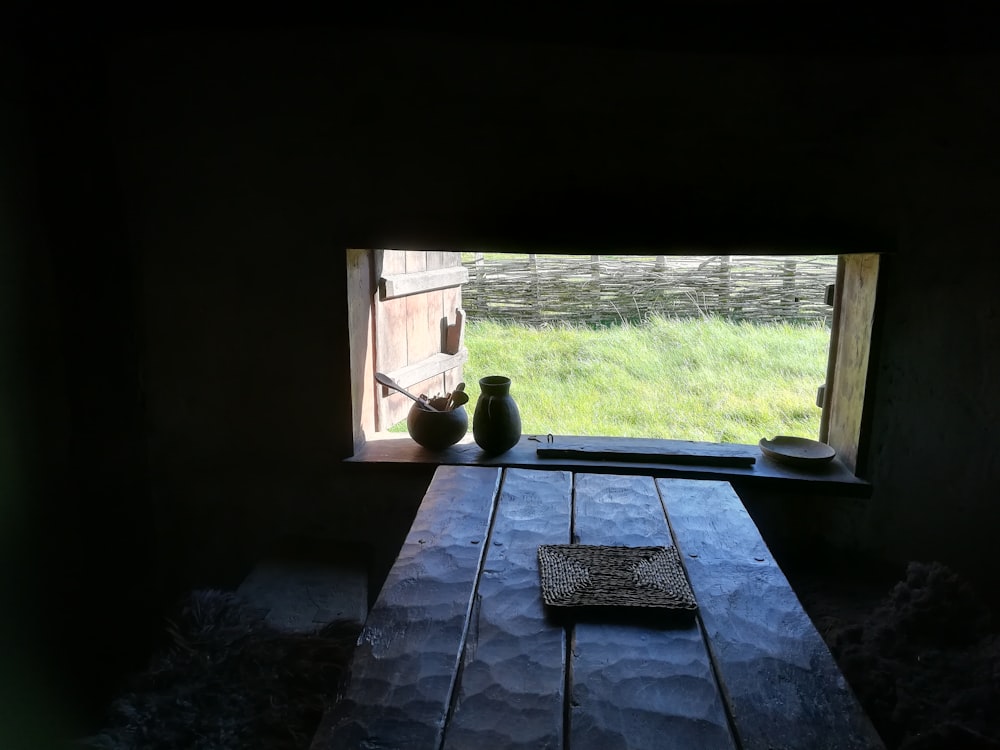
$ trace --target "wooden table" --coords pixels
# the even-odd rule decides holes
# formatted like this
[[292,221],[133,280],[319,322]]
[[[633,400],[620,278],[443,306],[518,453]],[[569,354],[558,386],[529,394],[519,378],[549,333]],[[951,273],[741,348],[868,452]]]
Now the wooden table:
[[[734,491],[727,482],[558,471],[443,466],[437,470],[406,540],[360,636],[343,698],[325,715],[312,750],[367,749],[551,748],[561,750],[664,748],[768,750],[881,748],[882,744]],[[605,621],[553,618],[541,600],[537,556],[539,544],[569,543],[640,546],[676,545],[700,607],[696,619],[664,625],[644,618]]]

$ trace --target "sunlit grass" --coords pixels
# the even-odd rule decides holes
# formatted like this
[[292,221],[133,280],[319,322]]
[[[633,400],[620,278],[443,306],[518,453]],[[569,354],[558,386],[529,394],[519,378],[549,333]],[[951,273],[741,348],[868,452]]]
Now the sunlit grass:
[[678,321],[655,318],[644,324],[599,328],[561,326],[542,329],[492,322],[467,322],[466,343],[471,355],[463,370],[470,398],[470,422],[479,393],[478,378],[488,375],[507,375],[513,382],[511,393],[520,407],[524,433],[669,438],[719,442],[755,443],[761,438],[781,434],[817,437],[821,410],[815,406],[816,389],[824,381],[830,331],[823,325],[809,325],[733,323],[720,319]]

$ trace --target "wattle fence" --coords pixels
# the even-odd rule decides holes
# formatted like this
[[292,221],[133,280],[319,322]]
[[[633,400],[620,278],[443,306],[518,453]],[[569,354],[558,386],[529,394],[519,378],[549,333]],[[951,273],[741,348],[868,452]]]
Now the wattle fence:
[[469,281],[463,288],[463,305],[469,318],[512,321],[522,324],[637,322],[654,315],[681,318],[718,316],[737,321],[768,322],[828,322],[833,309],[825,303],[826,288],[836,280],[837,256],[644,256],[523,254],[490,256],[482,253],[463,253],[463,263],[469,271]]

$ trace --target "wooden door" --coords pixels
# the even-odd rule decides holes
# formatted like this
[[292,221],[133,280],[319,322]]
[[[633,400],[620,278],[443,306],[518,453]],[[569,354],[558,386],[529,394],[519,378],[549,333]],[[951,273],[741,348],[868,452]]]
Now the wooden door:
[[[458,252],[381,250],[374,252],[377,292],[374,296],[374,369],[388,375],[414,394],[443,395],[452,390],[462,378],[462,365],[469,357],[461,334],[465,318],[461,310],[461,286],[469,277]],[[375,384],[375,430],[382,431],[405,419],[413,402],[402,395]]]
[[867,474],[866,456],[868,448],[869,421],[873,401],[871,352],[877,313],[877,288],[879,284],[880,257],[876,254],[840,255],[834,295],[834,308],[827,379],[823,389],[823,412],[820,430],[820,439],[835,448],[839,457],[845,465],[859,476]]

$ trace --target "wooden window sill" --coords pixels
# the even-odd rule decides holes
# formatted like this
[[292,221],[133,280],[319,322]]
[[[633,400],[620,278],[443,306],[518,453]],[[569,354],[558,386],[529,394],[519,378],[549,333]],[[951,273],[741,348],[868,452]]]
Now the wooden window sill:
[[[724,480],[739,485],[851,497],[868,497],[871,493],[871,483],[857,477],[836,457],[828,463],[807,470],[776,462],[762,454],[758,446],[667,440],[603,437],[555,436],[551,445],[545,435],[523,435],[519,443],[510,450],[498,456],[486,456],[475,442],[471,433],[456,445],[440,451],[427,450],[417,444],[404,433],[380,433],[368,438],[365,445],[346,462],[378,465],[405,464],[496,466],[517,468],[639,474],[657,477],[698,478]],[[739,449],[752,453],[757,460],[749,467],[716,466],[633,461],[539,457],[536,452],[539,447],[559,446],[561,441],[594,448],[622,451],[662,448],[664,452],[684,448],[708,455],[725,455]]]

